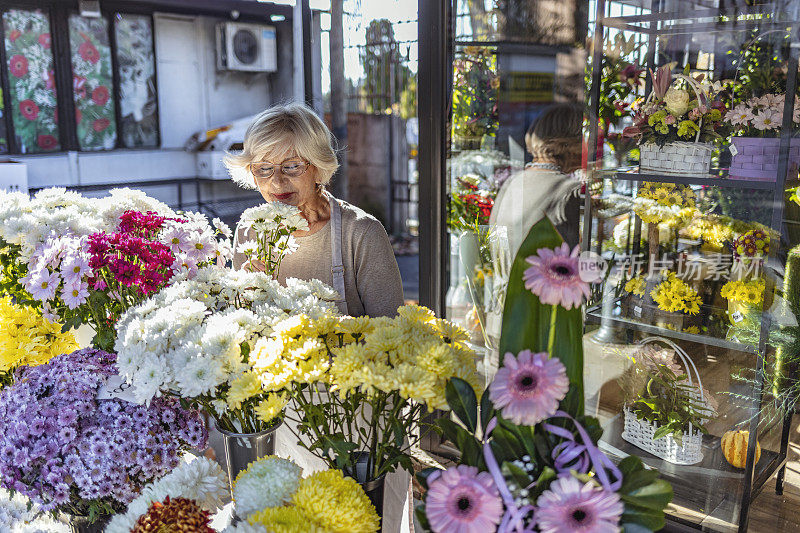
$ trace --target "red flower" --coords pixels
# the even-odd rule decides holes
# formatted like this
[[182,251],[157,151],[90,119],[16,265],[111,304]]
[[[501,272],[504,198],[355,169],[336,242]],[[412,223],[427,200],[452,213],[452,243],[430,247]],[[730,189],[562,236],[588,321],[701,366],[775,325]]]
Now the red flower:
[[29,99],[22,101],[19,104],[20,111],[25,118],[32,121],[36,119],[39,112],[39,108],[36,103]]
[[14,42],[17,38],[21,36],[21,32],[20,31],[15,29],[16,30],[12,30],[9,34],[9,38],[10,42]]
[[96,119],[93,123],[93,128],[96,132],[100,132],[106,129],[110,124],[110,122],[108,118],[98,118],[100,119]]
[[41,34],[38,38],[38,41],[45,49],[49,49],[51,46],[51,35],[48,33],[43,33],[45,34]]
[[85,85],[87,78],[73,74],[73,88],[75,96],[81,99],[85,98],[86,94],[86,89]]
[[11,57],[9,64],[10,71],[14,76],[19,78],[27,74],[28,70],[28,61],[26,57],[21,55],[16,55]]
[[109,98],[109,92],[107,87],[101,85],[94,89],[92,93],[92,100],[99,106],[104,106],[107,102]]
[[57,147],[58,142],[54,136],[50,135],[39,135],[37,141],[39,147],[44,150],[51,150]]
[[79,47],[78,51],[84,61],[87,61],[95,64],[99,61],[100,57],[98,50],[94,47],[92,43],[88,41],[84,41]]

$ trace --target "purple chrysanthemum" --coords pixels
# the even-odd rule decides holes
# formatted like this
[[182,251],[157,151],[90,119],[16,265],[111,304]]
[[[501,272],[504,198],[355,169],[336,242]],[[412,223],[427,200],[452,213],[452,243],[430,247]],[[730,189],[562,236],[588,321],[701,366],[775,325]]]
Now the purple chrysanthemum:
[[489,388],[490,398],[504,418],[516,424],[532,426],[550,417],[556,412],[559,403],[566,395],[569,389],[569,383],[564,365],[557,359],[548,359],[548,354],[544,352],[534,354],[529,350],[524,350],[516,357],[510,352],[505,354],[503,367],[499,369]]
[[525,287],[535,294],[543,304],[552,305],[560,305],[567,309],[581,306],[582,298],[590,296],[589,284],[581,278],[579,260],[579,247],[577,246],[570,252],[569,246],[565,243],[554,249],[543,248],[537,249],[537,255],[527,257],[525,261],[533,266],[524,271],[523,276]]
[[426,499],[426,513],[433,533],[445,532],[450,533],[484,533],[488,531],[494,531],[501,520],[503,512],[502,500],[490,474],[486,472],[479,473],[476,467],[462,465],[446,470],[429,481],[429,488]]
[[590,482],[585,484],[570,475],[555,480],[546,491],[538,498],[536,515],[537,523],[542,533],[616,533],[619,529],[619,520],[623,512],[624,506],[616,493],[604,490]]

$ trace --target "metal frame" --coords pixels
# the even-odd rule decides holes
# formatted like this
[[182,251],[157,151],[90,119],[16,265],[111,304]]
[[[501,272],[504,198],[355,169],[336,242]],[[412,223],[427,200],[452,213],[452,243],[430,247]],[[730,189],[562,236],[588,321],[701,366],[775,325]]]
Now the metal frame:
[[[748,441],[747,459],[739,513],[738,532],[743,533],[747,531],[751,502],[776,470],[777,471],[776,494],[782,494],[792,413],[787,413],[783,420],[780,453],[772,462],[765,466],[759,476],[755,476],[755,450],[761,418],[760,413],[763,398],[764,366],[767,354],[770,320],[766,316],[761,325],[761,332],[756,364],[756,382],[754,389],[753,415],[750,421],[750,434],[757,436]],[[593,171],[596,155],[597,131],[601,56],[603,49],[604,31],[606,26],[647,34],[649,43],[646,62],[648,67],[655,69],[655,49],[661,23],[675,17],[675,14],[659,12],[661,1],[654,0],[651,15],[605,18],[605,0],[597,0],[592,67],[592,82],[590,93],[589,169]],[[759,184],[754,188],[774,190],[771,229],[779,234],[783,224],[784,186],[788,171],[788,158],[792,124],[791,118],[787,115],[793,108],[797,83],[797,73],[800,49],[791,45],[788,69],[785,104],[781,138],[779,163],[775,183]],[[591,196],[586,194],[584,206],[584,229],[582,249],[588,249],[592,236]],[[722,179],[694,180],[690,178],[679,178],[667,177],[664,181],[725,186]],[[639,235],[641,231],[641,220],[637,218],[634,234],[634,253],[638,253]],[[621,20],[649,22],[648,27],[619,24]],[[642,174],[627,177],[635,181],[661,178]],[[774,260],[778,254],[779,242],[770,247],[769,259]],[[775,274],[768,270],[767,290],[775,286]],[[673,517],[667,517],[672,521],[698,528],[703,526]],[[800,35],[800,22],[785,24],[792,27],[796,40]],[[648,77],[645,93],[649,93],[653,81]],[[699,11],[696,16],[708,16],[708,11]],[[730,185],[744,188],[744,182]],[[618,173],[617,178],[625,179],[625,175]],[[692,30],[697,29],[695,25],[687,24]],[[796,12],[794,19],[799,19]]]

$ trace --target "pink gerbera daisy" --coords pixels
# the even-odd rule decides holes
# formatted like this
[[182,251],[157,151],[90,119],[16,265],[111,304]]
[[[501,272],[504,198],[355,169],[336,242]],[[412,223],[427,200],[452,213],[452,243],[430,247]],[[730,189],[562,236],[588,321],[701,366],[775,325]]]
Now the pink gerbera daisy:
[[625,508],[616,493],[604,490],[589,482],[585,484],[572,476],[556,479],[538,499],[536,515],[537,523],[542,533],[617,533],[619,529],[619,520]]
[[532,426],[551,416],[556,412],[559,403],[566,395],[569,389],[569,383],[564,365],[557,359],[549,359],[547,352],[533,353],[529,350],[522,350],[517,358],[511,353],[505,354],[503,367],[499,369],[489,388],[490,398],[504,418],[518,425]]
[[581,278],[579,266],[579,247],[577,246],[570,252],[569,246],[565,243],[554,249],[542,248],[537,250],[537,255],[527,257],[526,261],[533,266],[523,272],[523,279],[526,288],[538,296],[542,304],[555,305],[560,305],[567,309],[581,306],[583,296],[588,298],[590,294],[588,283]]
[[479,473],[476,467],[462,465],[447,469],[430,481],[426,499],[426,514],[433,533],[484,533],[494,531],[501,520],[503,513],[503,503],[491,476],[487,471]]

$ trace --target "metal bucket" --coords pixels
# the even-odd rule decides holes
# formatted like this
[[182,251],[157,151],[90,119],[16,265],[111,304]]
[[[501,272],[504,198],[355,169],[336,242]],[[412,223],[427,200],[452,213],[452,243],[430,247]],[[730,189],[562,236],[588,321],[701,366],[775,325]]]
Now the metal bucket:
[[242,434],[229,432],[218,427],[217,428],[223,436],[224,447],[230,488],[232,496],[234,482],[239,473],[247,468],[250,463],[264,457],[275,454],[275,433],[282,423],[282,421],[267,430],[257,433],[246,433]]

